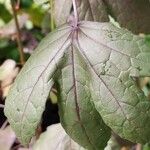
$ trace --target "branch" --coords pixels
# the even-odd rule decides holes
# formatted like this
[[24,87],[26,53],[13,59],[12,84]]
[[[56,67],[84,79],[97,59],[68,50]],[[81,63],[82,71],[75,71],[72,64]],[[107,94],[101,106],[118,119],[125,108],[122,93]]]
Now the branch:
[[24,55],[23,48],[21,40],[21,34],[18,20],[17,15],[16,8],[14,0],[11,0],[11,4],[14,18],[15,19],[15,23],[17,31],[17,39],[18,49],[20,56],[20,61],[21,65],[24,65],[25,61],[25,56]]

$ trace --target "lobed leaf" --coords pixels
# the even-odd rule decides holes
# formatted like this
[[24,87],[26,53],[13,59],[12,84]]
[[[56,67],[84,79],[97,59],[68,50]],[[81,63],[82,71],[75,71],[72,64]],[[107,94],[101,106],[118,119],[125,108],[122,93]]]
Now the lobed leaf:
[[81,21],[76,29],[72,24],[64,25],[45,38],[41,43],[23,68],[16,80],[6,100],[5,113],[12,127],[23,144],[27,144],[33,135],[34,135],[44,109],[46,99],[54,82],[58,82],[58,88],[60,92],[59,106],[60,112],[61,122],[67,133],[78,143],[91,150],[95,149],[99,150],[104,148],[110,136],[110,129],[105,125],[107,125],[121,137],[136,143],[145,143],[150,141],[150,103],[142,91],[137,86],[132,77],[150,76],[150,49],[145,43],[143,38],[139,37],[124,29],[118,28],[109,23],[104,23]]

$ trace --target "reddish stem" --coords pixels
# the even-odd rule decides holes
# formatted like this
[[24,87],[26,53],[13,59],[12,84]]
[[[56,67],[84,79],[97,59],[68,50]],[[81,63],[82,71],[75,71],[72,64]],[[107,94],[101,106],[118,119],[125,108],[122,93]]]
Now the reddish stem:
[[77,6],[77,0],[72,0],[74,13],[75,22],[74,26],[75,24],[75,27],[77,27],[79,19],[78,17]]

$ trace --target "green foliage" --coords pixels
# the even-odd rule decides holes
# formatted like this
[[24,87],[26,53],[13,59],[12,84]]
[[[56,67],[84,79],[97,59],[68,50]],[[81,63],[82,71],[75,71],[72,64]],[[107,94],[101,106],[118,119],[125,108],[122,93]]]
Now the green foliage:
[[147,144],[143,146],[143,150],[150,150],[150,144]]
[[0,3],[0,18],[4,20],[6,23],[9,22],[12,17],[12,16],[9,12],[2,3],[1,5]]
[[0,41],[0,60],[9,59],[7,58],[11,59],[15,59],[13,60],[19,61],[19,55],[17,49],[16,44],[13,43],[8,40],[4,39]]
[[[118,28],[109,23],[86,22],[82,21],[77,30],[73,30],[73,27],[67,24],[56,30],[49,35],[43,40],[27,62],[18,76],[7,98],[6,102],[5,113],[12,127],[23,144],[27,144],[31,138],[35,134],[35,130],[40,120],[44,108],[45,102],[51,88],[54,83],[59,81],[60,98],[59,102],[61,122],[66,131],[74,140],[90,150],[95,149],[103,149],[110,135],[107,125],[120,136],[133,142],[144,143],[148,142],[150,139],[150,108],[150,103],[147,99],[142,91],[137,87],[135,82],[131,77],[150,76],[150,71],[149,67],[150,59],[150,52],[143,38],[134,35],[130,32],[126,30]],[[100,144],[101,141],[104,145]]]

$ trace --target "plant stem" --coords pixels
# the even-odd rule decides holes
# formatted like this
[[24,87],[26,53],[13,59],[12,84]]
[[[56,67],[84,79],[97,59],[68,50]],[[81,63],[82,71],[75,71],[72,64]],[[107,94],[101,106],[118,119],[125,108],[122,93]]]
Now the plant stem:
[[23,48],[21,40],[21,33],[18,20],[17,16],[16,7],[15,9],[15,4],[14,0],[11,0],[11,4],[14,18],[17,32],[17,39],[18,49],[20,56],[20,61],[21,65],[24,65],[25,61],[25,56],[24,55]]
[[72,0],[74,13],[75,21],[75,25],[77,28],[78,22],[78,18],[77,5],[77,0]]

